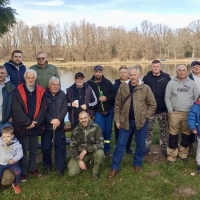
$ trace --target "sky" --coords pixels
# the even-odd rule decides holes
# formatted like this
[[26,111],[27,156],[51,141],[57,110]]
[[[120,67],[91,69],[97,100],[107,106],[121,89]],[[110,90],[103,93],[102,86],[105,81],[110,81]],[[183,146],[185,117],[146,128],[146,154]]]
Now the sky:
[[185,27],[194,20],[200,19],[200,0],[97,0],[29,0],[11,0],[10,6],[16,10],[18,14],[16,19],[24,21],[27,25],[31,26],[39,24],[47,24],[51,22],[55,24],[59,23],[61,25],[68,23],[74,22],[78,23],[82,20],[86,20],[88,22],[96,24],[98,26],[113,26],[117,27],[121,26],[128,30],[130,30],[136,27],[140,27],[141,21],[147,20],[155,24],[161,23],[167,25],[173,29]]

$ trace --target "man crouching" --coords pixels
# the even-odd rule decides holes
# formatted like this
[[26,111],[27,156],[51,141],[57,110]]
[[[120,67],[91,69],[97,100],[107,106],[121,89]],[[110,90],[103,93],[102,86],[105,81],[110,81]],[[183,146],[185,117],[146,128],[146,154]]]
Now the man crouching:
[[104,153],[103,149],[104,147],[104,143],[101,128],[91,120],[87,112],[82,110],[79,114],[79,124],[72,132],[70,145],[70,149],[72,153],[72,157],[68,164],[69,172],[69,176],[73,176],[78,174],[83,170],[87,170],[86,162],[87,163],[91,161],[93,162],[92,175],[92,179],[98,179],[99,170],[99,166],[101,162],[102,162],[104,157]]

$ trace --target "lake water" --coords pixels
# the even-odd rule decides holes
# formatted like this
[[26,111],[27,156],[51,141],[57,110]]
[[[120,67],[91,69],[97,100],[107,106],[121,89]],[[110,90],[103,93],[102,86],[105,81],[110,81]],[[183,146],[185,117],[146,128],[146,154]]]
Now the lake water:
[[[60,74],[61,84],[61,89],[66,92],[66,89],[74,83],[74,75],[78,72],[82,72],[85,76],[85,81],[89,80],[92,76],[93,74],[93,70],[94,66],[90,66],[74,67],[67,67],[63,66],[63,67],[58,68],[59,76]],[[103,66],[104,68],[104,73],[103,71],[104,76],[108,79],[109,79],[113,84],[115,79],[118,79],[118,71],[120,67],[120,65],[115,65],[111,66]],[[162,64],[162,70],[167,73],[169,73],[171,77],[174,77],[176,74],[176,65],[170,64]],[[140,69],[141,79],[150,69],[151,71],[151,66],[149,65],[143,65],[138,67],[140,67]],[[188,67],[188,73],[189,71],[189,65]]]

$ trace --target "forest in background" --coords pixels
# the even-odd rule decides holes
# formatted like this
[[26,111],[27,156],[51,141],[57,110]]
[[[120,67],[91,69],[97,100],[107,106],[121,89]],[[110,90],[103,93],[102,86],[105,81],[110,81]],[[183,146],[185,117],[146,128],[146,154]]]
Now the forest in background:
[[135,27],[131,30],[127,30],[123,27],[113,27],[115,26],[106,27],[98,26],[83,20],[78,24],[74,22],[70,23],[66,23],[62,25],[50,23],[46,24],[40,24],[30,27],[22,21],[18,21],[9,31],[0,38],[0,60],[4,60],[9,59],[13,50],[18,49],[23,52],[23,61],[34,61],[36,53],[40,51],[46,52],[48,56],[48,60],[52,61],[59,60],[69,62],[88,61],[86,62],[103,61],[127,61],[143,59],[147,60],[158,59],[173,59],[196,58],[200,57],[200,20],[192,21],[188,26],[183,28],[173,29],[163,24],[153,24],[146,20],[141,23],[139,27]]

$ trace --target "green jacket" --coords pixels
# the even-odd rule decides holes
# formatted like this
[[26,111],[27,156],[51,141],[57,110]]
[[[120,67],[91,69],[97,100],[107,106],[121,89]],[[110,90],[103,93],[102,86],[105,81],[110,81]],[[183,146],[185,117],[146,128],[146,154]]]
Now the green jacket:
[[87,127],[83,127],[79,122],[79,125],[72,131],[70,145],[70,149],[72,153],[72,156],[77,160],[79,160],[79,156],[81,152],[85,149],[88,153],[91,153],[97,150],[97,149],[101,149],[103,150],[104,145],[104,141],[101,129],[97,124],[90,121],[88,126]]
[[47,63],[45,67],[43,68],[37,64],[38,65],[34,65],[29,68],[32,69],[35,71],[36,71],[37,75],[36,84],[40,85],[41,86],[46,89],[48,86],[48,85],[50,78],[54,77],[54,76],[58,78],[59,78],[59,75],[56,67],[52,65]]
[[[135,87],[133,95],[133,106],[135,117],[136,126],[137,130],[141,129],[144,125],[147,119],[149,119],[155,112],[157,104],[153,94],[149,86],[143,83],[144,82],[139,82],[139,84]],[[115,101],[114,116],[115,123],[120,123],[120,127],[127,130],[129,129],[129,113],[131,102],[131,98],[130,98],[125,102],[126,97],[130,94],[129,81],[126,82],[121,84],[118,90]]]

